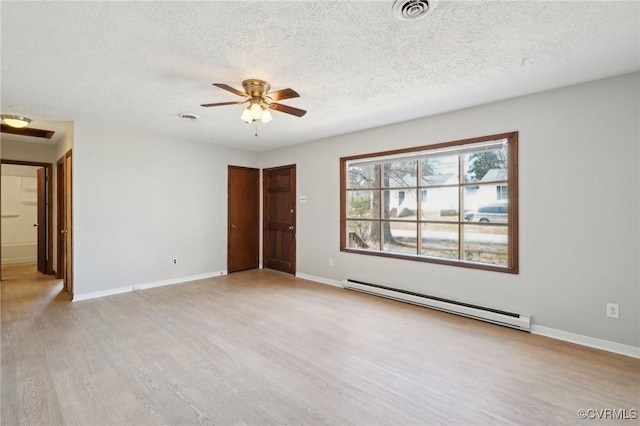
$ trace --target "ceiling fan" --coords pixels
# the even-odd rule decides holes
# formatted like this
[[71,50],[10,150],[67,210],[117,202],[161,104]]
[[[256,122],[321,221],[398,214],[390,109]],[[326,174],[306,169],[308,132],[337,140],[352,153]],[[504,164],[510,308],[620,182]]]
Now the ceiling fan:
[[242,114],[241,119],[248,123],[259,120],[266,123],[272,120],[269,110],[273,110],[301,117],[305,115],[307,111],[275,102],[286,99],[295,98],[300,96],[297,92],[289,88],[269,93],[271,85],[265,81],[257,79],[249,79],[242,82],[244,93],[226,84],[213,83],[213,85],[245,98],[240,101],[203,104],[200,106],[205,107],[219,106],[250,103]]

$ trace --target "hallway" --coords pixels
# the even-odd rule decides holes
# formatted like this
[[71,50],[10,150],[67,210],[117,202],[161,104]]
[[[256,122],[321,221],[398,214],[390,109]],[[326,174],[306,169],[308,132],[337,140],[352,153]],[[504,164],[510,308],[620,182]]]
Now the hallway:
[[65,302],[61,305],[71,301],[71,297],[63,291],[62,279],[57,279],[52,275],[45,275],[38,272],[35,264],[11,264],[2,266],[1,296],[2,304],[2,315],[3,327],[6,321],[11,322],[32,317],[34,313],[40,312],[53,303]]

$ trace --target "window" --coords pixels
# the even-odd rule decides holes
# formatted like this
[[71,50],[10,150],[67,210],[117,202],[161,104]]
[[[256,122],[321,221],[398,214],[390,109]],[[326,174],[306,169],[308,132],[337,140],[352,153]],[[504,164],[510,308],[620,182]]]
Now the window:
[[496,186],[497,195],[496,196],[498,200],[507,200],[508,198],[508,189],[507,191],[508,186],[504,185],[498,185],[500,186]]
[[518,273],[517,196],[517,132],[386,152],[341,158],[341,251],[406,259],[513,273]]
[[401,206],[404,201],[405,197],[405,192],[403,191],[398,191],[398,202]]

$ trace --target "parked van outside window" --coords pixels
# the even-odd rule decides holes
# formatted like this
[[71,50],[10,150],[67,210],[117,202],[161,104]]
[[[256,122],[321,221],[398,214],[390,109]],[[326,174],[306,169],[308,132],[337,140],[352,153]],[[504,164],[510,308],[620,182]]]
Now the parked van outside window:
[[507,223],[508,205],[506,202],[498,202],[481,206],[472,213],[465,216],[466,220],[471,222],[490,223]]

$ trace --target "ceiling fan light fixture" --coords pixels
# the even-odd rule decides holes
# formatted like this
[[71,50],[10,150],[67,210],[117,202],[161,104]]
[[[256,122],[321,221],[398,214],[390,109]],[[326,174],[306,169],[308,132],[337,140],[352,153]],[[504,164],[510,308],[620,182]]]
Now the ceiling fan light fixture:
[[255,102],[250,105],[249,110],[253,119],[258,121],[261,117],[263,112],[263,107],[257,102]]
[[262,112],[261,116],[261,120],[263,124],[265,124],[273,120],[272,116],[268,110],[268,109],[265,108]]
[[252,116],[251,112],[249,108],[246,108],[243,112],[241,116],[241,119],[247,123],[251,123],[254,120]]
[[26,117],[22,116],[10,115],[6,115],[2,114],[1,116],[2,122],[11,127],[18,128],[23,128],[29,125],[32,120]]

